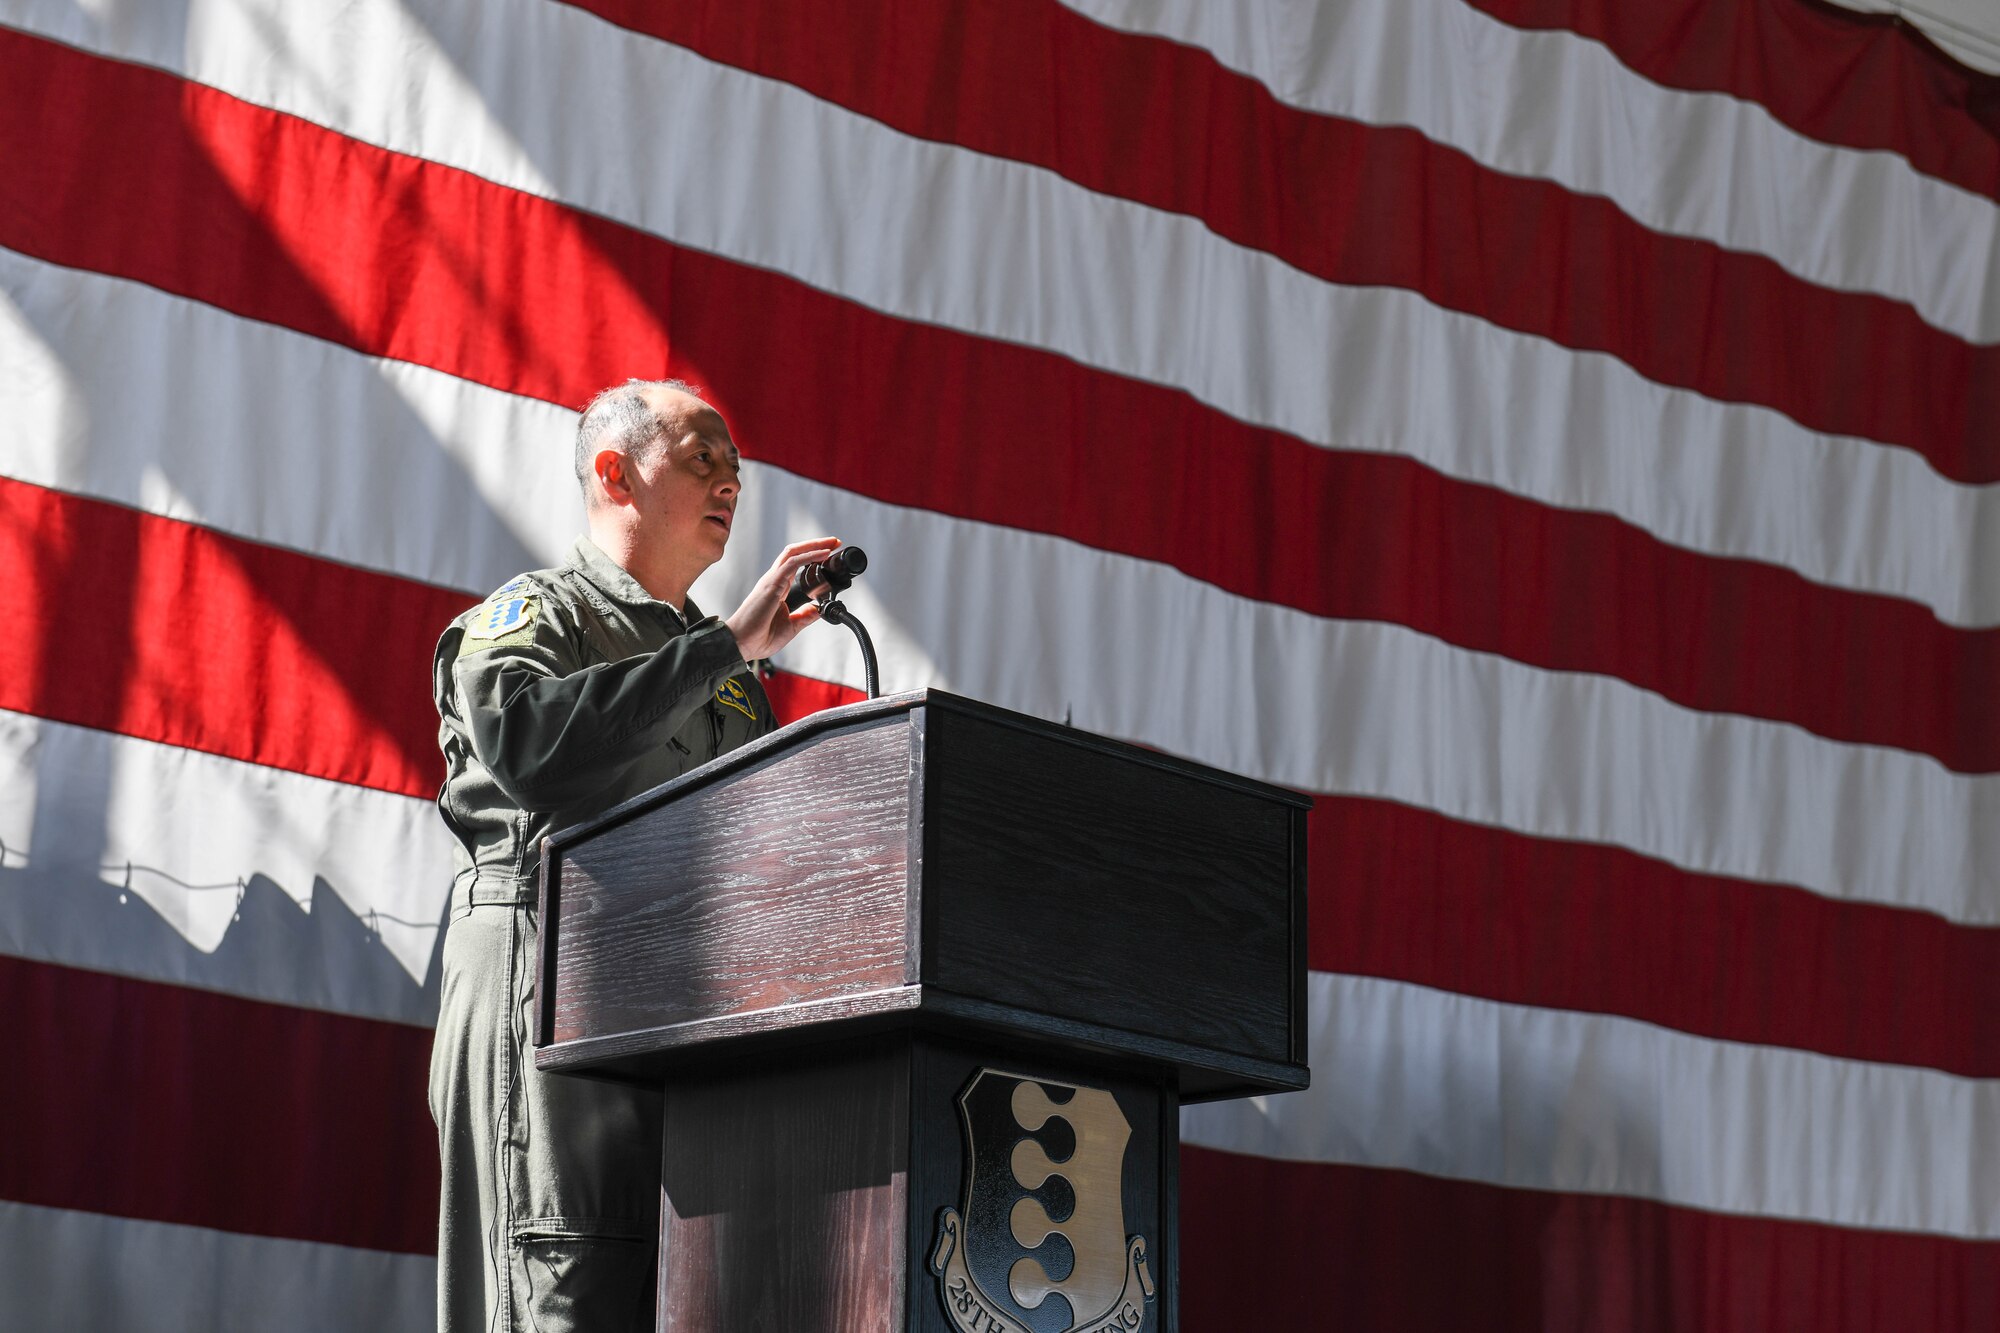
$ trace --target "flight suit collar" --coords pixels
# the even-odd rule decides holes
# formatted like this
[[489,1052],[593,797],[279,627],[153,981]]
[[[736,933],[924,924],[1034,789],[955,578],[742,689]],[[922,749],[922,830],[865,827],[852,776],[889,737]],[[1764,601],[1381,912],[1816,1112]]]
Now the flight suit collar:
[[701,616],[689,598],[684,613],[652,596],[633,576],[604,553],[588,536],[577,537],[566,559],[566,565],[578,571],[606,597],[629,606],[639,606],[661,609],[685,626]]

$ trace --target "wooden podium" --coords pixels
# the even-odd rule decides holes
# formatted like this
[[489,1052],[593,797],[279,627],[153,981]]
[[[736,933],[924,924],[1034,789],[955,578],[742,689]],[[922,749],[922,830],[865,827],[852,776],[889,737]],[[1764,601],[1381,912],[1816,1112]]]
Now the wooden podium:
[[666,1092],[657,1329],[677,1333],[1092,1333],[1176,1330],[1178,1104],[1305,1088],[1305,797],[1242,778],[931,690],[821,712],[545,843],[535,1045],[541,1069],[661,1084]]

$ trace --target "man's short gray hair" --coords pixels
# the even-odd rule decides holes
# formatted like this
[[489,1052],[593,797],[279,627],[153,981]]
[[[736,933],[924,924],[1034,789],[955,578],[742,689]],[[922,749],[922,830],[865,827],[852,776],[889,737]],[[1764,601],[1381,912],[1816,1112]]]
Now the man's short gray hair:
[[644,398],[644,390],[660,388],[672,389],[700,399],[704,396],[698,388],[680,379],[642,380],[635,378],[601,391],[581,410],[574,450],[574,471],[587,499],[591,494],[592,459],[603,447],[614,447],[634,458],[660,439],[664,426]]

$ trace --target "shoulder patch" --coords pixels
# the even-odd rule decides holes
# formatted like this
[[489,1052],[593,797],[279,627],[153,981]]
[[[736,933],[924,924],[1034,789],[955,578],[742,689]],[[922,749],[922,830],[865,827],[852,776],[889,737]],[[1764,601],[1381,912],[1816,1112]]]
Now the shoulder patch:
[[725,706],[733,708],[755,721],[756,715],[747,691],[740,681],[732,677],[726,681],[717,692],[716,699]]
[[495,640],[532,626],[538,613],[539,598],[534,594],[508,591],[514,585],[509,585],[480,606],[464,628],[464,639],[471,641]]

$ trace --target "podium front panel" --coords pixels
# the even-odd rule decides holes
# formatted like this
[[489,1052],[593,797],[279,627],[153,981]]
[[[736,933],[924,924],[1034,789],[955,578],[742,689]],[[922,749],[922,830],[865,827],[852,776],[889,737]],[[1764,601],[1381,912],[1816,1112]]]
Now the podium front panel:
[[932,707],[926,724],[925,903],[922,974],[927,984],[1022,1009],[1278,1062],[1294,1060],[1293,963],[1293,823],[1304,811],[1247,785],[1233,785],[1135,749],[1044,725],[1036,729],[955,709]]
[[806,750],[735,771],[560,849],[560,889],[544,928],[554,952],[555,994],[542,1008],[549,1027],[543,1040],[559,1043],[609,1038],[901,987],[911,978],[908,939],[912,733],[900,715],[828,734]]

